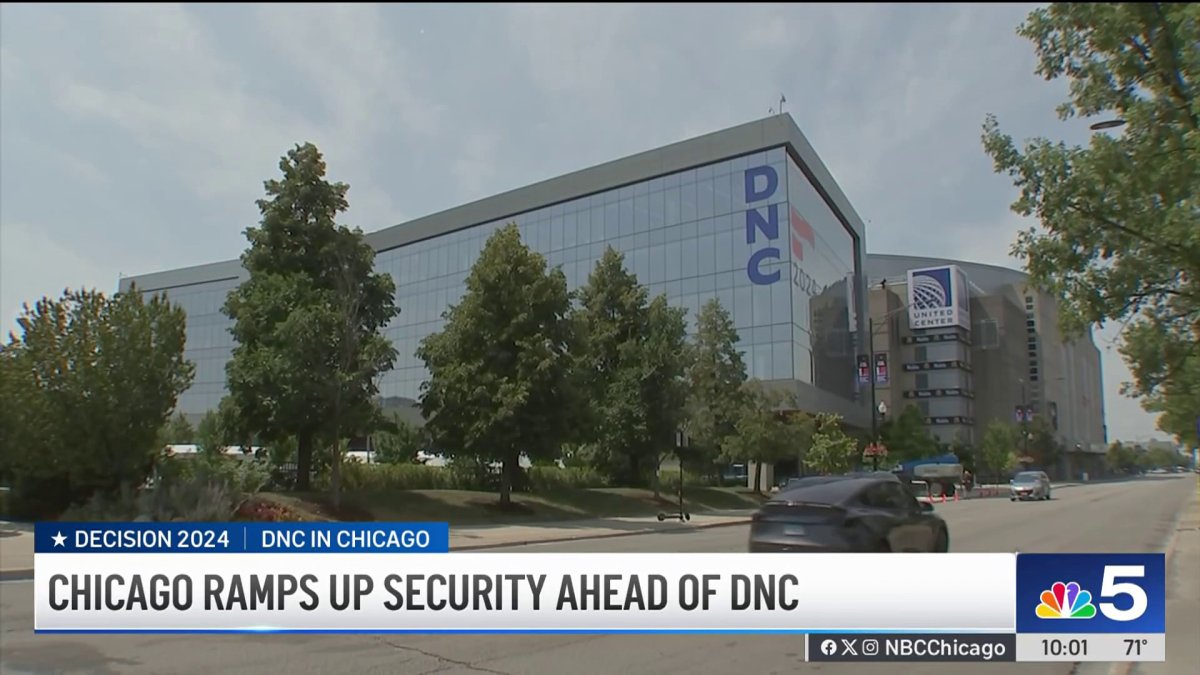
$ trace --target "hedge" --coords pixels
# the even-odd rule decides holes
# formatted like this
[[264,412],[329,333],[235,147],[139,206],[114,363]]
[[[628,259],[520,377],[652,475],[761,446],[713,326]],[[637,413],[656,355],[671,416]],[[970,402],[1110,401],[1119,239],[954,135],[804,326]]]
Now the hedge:
[[[498,488],[499,474],[477,465],[461,464],[439,467],[415,464],[379,464],[347,463],[342,466],[342,488],[348,492],[379,492],[409,490],[463,490],[494,491]],[[523,469],[515,487],[518,491],[541,492],[553,492],[559,490],[604,487],[606,482],[600,474],[589,468],[530,467]],[[328,475],[322,475],[316,487],[321,490],[328,486]]]

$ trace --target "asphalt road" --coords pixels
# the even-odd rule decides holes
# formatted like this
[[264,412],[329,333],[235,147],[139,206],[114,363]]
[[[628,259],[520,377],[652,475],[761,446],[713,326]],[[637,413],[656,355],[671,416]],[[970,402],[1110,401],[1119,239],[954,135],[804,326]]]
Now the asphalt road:
[[[565,672],[632,675],[747,673],[757,675],[809,672],[841,674],[908,672],[913,667],[859,664],[805,664],[802,638],[787,636],[293,636],[32,635],[32,582],[0,583],[0,673],[18,675],[35,673],[92,674],[106,673],[199,674],[252,673],[298,675],[328,673],[429,675],[499,674],[560,675]],[[1147,477],[1129,482],[1070,487],[1056,490],[1052,502],[1011,503],[1003,499],[970,501],[937,506],[950,525],[952,551],[973,552],[1026,551],[1030,552],[1161,551],[1177,513],[1195,489],[1195,476]],[[745,550],[747,527],[735,527],[521,547],[522,551],[732,552]],[[1072,664],[1008,664],[1004,672],[1069,675]],[[994,673],[996,666],[919,665],[921,673]],[[1176,626],[1170,635],[1178,636],[1190,629]]]

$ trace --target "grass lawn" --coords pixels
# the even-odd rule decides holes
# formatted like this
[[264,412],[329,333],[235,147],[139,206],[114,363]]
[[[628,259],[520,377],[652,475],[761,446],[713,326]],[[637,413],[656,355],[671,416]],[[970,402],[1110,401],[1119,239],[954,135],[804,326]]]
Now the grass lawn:
[[[336,511],[329,506],[327,495],[312,493],[262,493],[259,498],[280,503],[312,520],[389,521],[436,521],[459,525],[512,524],[626,516],[652,516],[661,511],[670,511],[676,502],[668,495],[656,501],[651,490],[627,488],[604,488],[533,494],[514,494],[511,508],[501,510],[496,493],[453,490],[414,490],[379,493],[355,493],[344,495],[342,508]],[[684,492],[688,511],[698,513],[715,510],[756,508],[765,499],[739,488],[692,488]]]

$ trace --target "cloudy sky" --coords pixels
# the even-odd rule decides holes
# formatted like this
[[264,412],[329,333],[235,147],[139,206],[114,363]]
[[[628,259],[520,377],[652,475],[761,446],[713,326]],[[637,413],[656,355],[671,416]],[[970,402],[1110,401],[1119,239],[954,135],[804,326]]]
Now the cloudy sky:
[[[24,302],[84,285],[114,291],[118,277],[235,258],[244,247],[243,229],[255,222],[264,179],[276,176],[279,157],[296,142],[313,141],[326,154],[332,178],[351,184],[348,223],[374,230],[553,176],[762,117],[786,94],[786,110],[796,119],[868,225],[869,251],[950,257],[1020,267],[1007,253],[1022,221],[1007,208],[1016,194],[1007,178],[995,175],[979,141],[982,120],[991,111],[1014,136],[1051,135],[1079,143],[1088,133],[1082,123],[1063,123],[1053,114],[1066,89],[1034,75],[1034,50],[1014,32],[1031,5],[823,5],[558,6],[402,5],[6,6],[0,12],[0,312],[7,332]],[[1117,390],[1129,376],[1105,330],[1097,338],[1104,357],[1109,437],[1140,440],[1156,435],[1153,419]]]

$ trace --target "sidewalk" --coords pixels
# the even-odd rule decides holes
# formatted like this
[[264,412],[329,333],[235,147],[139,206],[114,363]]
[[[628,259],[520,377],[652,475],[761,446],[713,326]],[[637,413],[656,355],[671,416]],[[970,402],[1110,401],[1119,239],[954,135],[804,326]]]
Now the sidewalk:
[[1197,628],[1200,624],[1200,526],[1200,485],[1189,507],[1177,522],[1175,532],[1167,551],[1167,598],[1166,623],[1168,632],[1166,642],[1166,662],[1136,663],[1126,670],[1112,669],[1114,673],[1124,672],[1133,675],[1171,675],[1179,673],[1195,673],[1195,664],[1200,664],[1200,641],[1196,640]]
[[[450,527],[450,548],[455,551],[483,550],[503,547],[620,537],[659,532],[674,532],[739,525],[749,522],[752,510],[695,514],[686,522],[669,519],[661,523],[655,516],[561,521],[517,525],[509,524],[501,525]],[[28,579],[33,577],[33,532],[0,521],[0,581]]]
[[34,539],[32,531],[22,527],[0,522],[0,581],[15,579],[32,578]]
[[503,525],[450,528],[450,545],[452,550],[478,550],[501,547],[591,539],[599,539],[652,533],[690,530],[741,525],[749,522],[752,510],[695,514],[686,522],[681,522],[677,519],[660,522],[653,516],[552,522],[523,525]]

